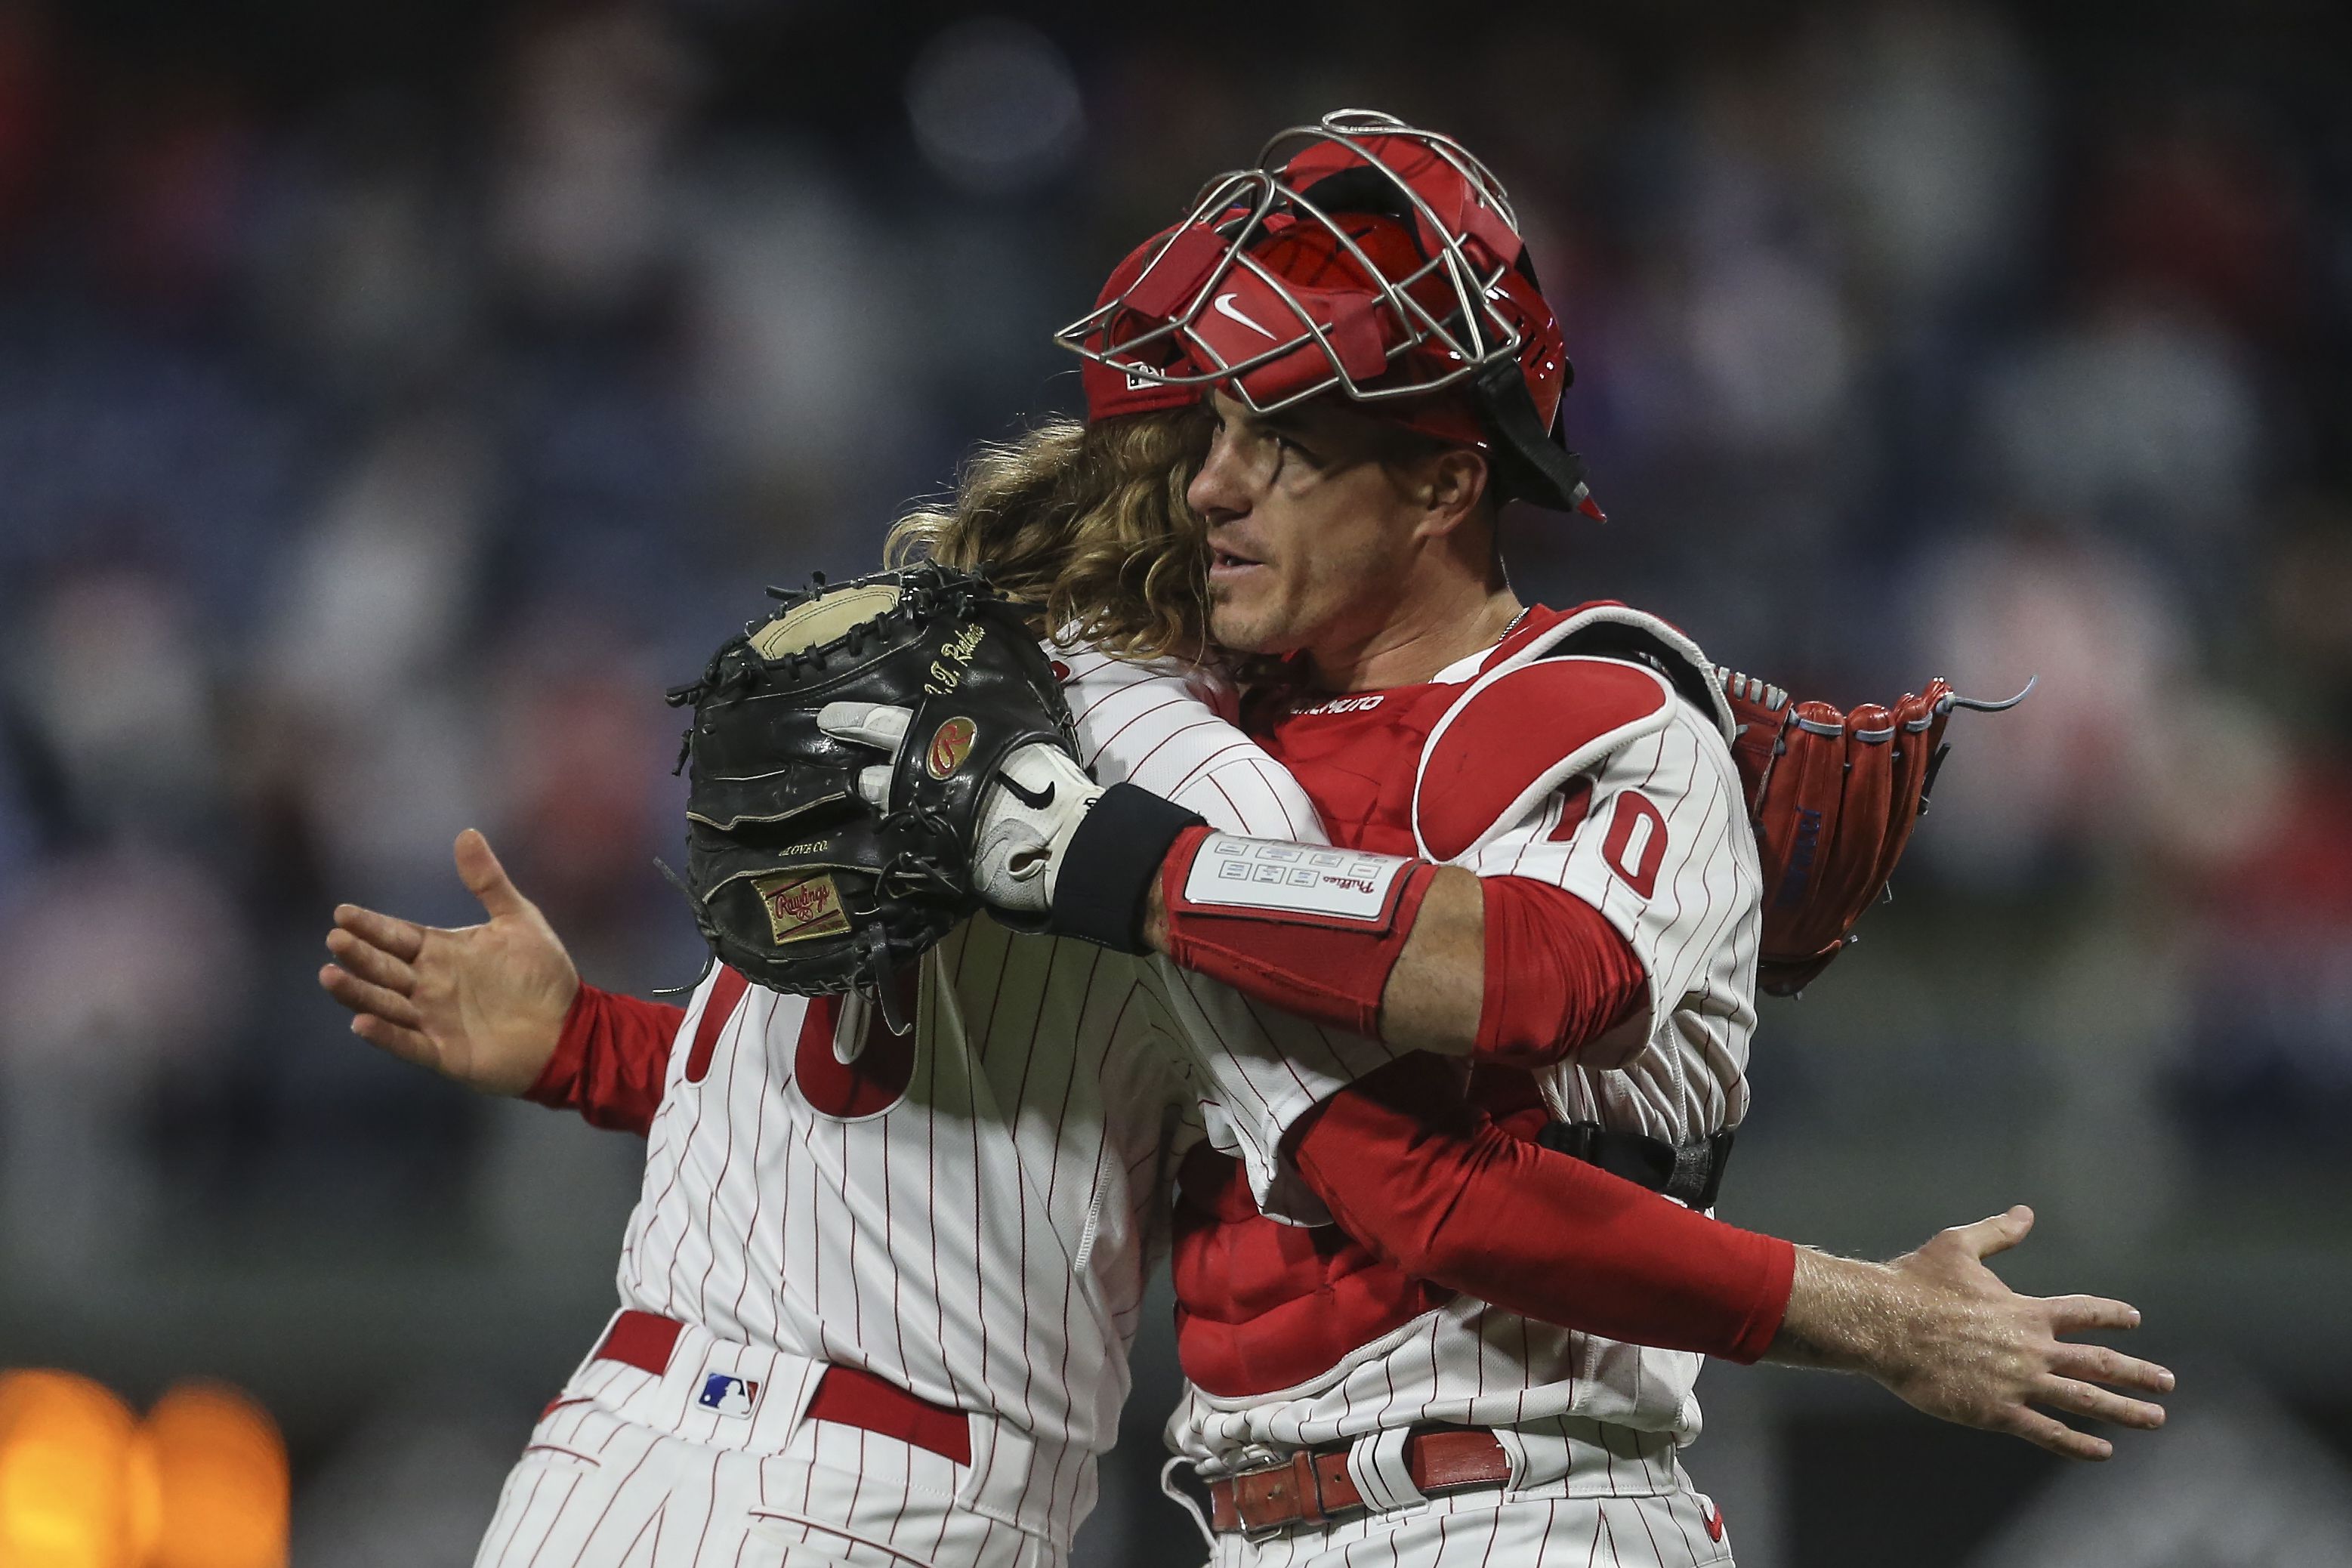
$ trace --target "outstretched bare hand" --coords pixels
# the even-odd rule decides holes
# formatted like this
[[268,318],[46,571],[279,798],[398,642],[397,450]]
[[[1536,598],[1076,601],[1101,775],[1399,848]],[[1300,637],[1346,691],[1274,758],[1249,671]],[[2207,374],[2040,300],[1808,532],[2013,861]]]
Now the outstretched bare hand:
[[1885,1265],[1861,1263],[1801,1248],[1790,1310],[1769,1358],[1864,1371],[1915,1407],[1946,1420],[2016,1436],[2064,1457],[2097,1460],[2111,1457],[2113,1446],[2044,1411],[2153,1431],[2166,1419],[2162,1405],[2130,1394],[2168,1393],[2174,1374],[2161,1366],[2064,1336],[2137,1326],[2140,1313],[2124,1302],[2092,1296],[2028,1297],[2011,1290],[1982,1261],[2022,1241],[2033,1224],[2032,1210],[2020,1206],[1973,1224],[1945,1230],[1917,1249]]
[[538,908],[514,888],[482,834],[470,828],[458,835],[453,850],[459,876],[490,917],[485,922],[462,928],[432,928],[346,903],[337,907],[326,943],[336,963],[321,967],[318,981],[330,994],[354,1013],[352,1032],[383,1049],[485,1092],[516,1096],[536,1081],[553,1052],[580,981],[567,952]]

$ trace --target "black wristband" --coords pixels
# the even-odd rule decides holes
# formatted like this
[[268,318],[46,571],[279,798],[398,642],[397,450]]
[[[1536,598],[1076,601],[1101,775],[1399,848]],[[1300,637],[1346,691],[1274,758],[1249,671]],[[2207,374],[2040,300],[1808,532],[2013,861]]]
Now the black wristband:
[[1142,935],[1151,888],[1174,841],[1185,828],[1207,825],[1198,815],[1139,787],[1123,783],[1111,785],[1088,810],[1067,847],[1045,930],[1050,934],[1072,936],[1122,952],[1141,955],[1150,951]]

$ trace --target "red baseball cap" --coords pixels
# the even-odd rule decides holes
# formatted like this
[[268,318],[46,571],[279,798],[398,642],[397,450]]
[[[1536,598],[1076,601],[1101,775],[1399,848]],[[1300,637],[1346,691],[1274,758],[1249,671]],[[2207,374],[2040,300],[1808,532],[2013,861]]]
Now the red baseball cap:
[[[1081,360],[1081,376],[1088,423],[1129,415],[1190,406],[1201,399],[1203,390],[1196,384],[1171,384],[1161,378],[1172,370],[1182,375],[1191,370],[1180,347],[1171,343],[1159,345],[1148,363],[1138,357],[1135,371],[1122,369],[1115,360],[1086,357]],[[1098,310],[1128,293],[1181,226],[1171,226],[1139,245],[1118,264],[1097,295]],[[1108,318],[1087,342],[1097,352],[1109,337]],[[1150,375],[1137,374],[1144,369],[1156,373]]]

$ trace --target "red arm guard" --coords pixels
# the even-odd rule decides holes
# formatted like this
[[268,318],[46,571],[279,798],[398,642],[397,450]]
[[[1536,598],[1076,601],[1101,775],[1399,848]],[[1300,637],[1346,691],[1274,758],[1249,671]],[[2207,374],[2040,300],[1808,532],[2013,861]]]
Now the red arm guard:
[[[1320,847],[1248,839],[1192,826],[1179,834],[1160,867],[1169,954],[1176,963],[1295,1014],[1365,1037],[1377,1037],[1381,996],[1437,868],[1432,864]],[[1255,871],[1255,850],[1267,869],[1283,874],[1294,868],[1314,879],[1288,908],[1213,901],[1192,895],[1222,889],[1228,879],[1195,875],[1195,864],[1213,845],[1239,847],[1230,863]],[[1328,873],[1303,866],[1309,857],[1336,863]],[[1357,865],[1376,868],[1360,879],[1349,875]],[[1237,877],[1232,884],[1246,889],[1255,884]]]
[[568,1012],[556,1050],[524,1098],[552,1108],[577,1110],[593,1126],[646,1133],[663,1096],[669,1050],[686,1014],[677,1007],[603,991],[583,982]]
[[1485,919],[1485,983],[1475,1058],[1524,1067],[1546,1066],[1564,1058],[1629,1016],[1646,1000],[1647,976],[1628,941],[1587,902],[1562,889],[1527,878],[1494,877],[1481,881]]
[[[1193,826],[1178,835],[1160,870],[1169,953],[1177,963],[1286,1010],[1361,1035],[1377,1036],[1384,988],[1414,925],[1437,868],[1431,864],[1317,847],[1248,840]],[[1498,877],[1481,881],[1485,920],[1483,1001],[1474,1055],[1528,1067],[1555,1063],[1610,1027],[1646,998],[1646,977],[1629,943],[1596,910],[1565,890],[1528,879]],[[1255,884],[1217,871],[1260,870],[1314,879],[1288,906],[1218,901],[1225,887]],[[1217,857],[1204,871],[1203,851]]]
[[1514,1137],[1464,1100],[1457,1071],[1442,1058],[1416,1054],[1367,1078],[1312,1111],[1291,1137],[1290,1158],[1347,1232],[1408,1273],[1528,1316],[1620,1340],[1752,1363],[1769,1348],[1786,1310],[1794,1268],[1792,1244],[1717,1222],[1591,1165]]

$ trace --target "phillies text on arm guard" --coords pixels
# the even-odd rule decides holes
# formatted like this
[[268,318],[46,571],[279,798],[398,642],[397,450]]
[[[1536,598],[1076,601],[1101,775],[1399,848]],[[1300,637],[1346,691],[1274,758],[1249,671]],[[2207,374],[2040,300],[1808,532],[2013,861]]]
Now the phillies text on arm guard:
[[1162,866],[1161,888],[1166,912],[1168,952],[1180,964],[1309,1017],[1363,1036],[1378,1036],[1381,997],[1438,868],[1425,861],[1346,849],[1218,834],[1200,829],[1181,836]]

